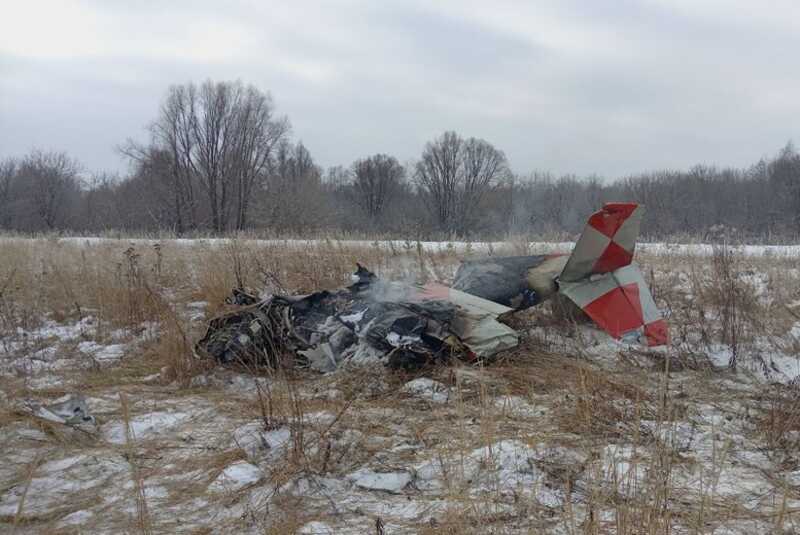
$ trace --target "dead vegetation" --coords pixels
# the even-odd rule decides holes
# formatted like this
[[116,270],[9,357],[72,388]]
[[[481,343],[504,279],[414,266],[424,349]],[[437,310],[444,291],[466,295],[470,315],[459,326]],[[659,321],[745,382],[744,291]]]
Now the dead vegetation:
[[[356,367],[325,376],[300,370],[217,369],[191,355],[205,319],[221,311],[232,287],[294,293],[341,286],[358,260],[380,274],[407,280],[448,280],[461,256],[478,253],[453,247],[432,254],[416,243],[350,247],[331,239],[303,245],[241,241],[137,244],[107,242],[78,246],[53,240],[0,241],[0,410],[0,451],[4,451],[0,497],[20,491],[14,512],[0,518],[11,529],[45,532],[109,531],[111,526],[138,533],[241,531],[291,534],[317,522],[348,532],[642,534],[793,531],[799,527],[800,481],[788,477],[800,468],[798,396],[792,384],[777,385],[772,356],[796,357],[792,310],[800,290],[792,259],[753,259],[721,247],[710,257],[669,255],[642,257],[657,304],[668,312],[674,346],[668,353],[611,345],[575,315],[545,307],[514,317],[514,327],[527,333],[520,347],[481,367],[459,363],[426,369],[422,375],[439,383],[441,395],[412,393],[406,386],[419,376]],[[53,518],[40,515],[49,503],[40,496],[44,462],[70,455],[103,455],[124,452],[124,471],[109,473],[130,486],[108,482],[83,494],[80,504],[97,503],[79,525],[64,524],[65,517],[78,509],[61,507]],[[111,446],[107,432],[71,440],[60,426],[26,415],[18,406],[25,399],[54,399],[75,390],[93,398],[102,431],[122,421],[125,441]],[[351,475],[359,471],[410,474],[410,482],[398,492],[356,489]],[[232,490],[211,491],[227,470],[240,464],[257,466],[262,476]],[[184,419],[175,433],[148,435],[142,419],[147,413]],[[126,344],[123,358],[111,361],[83,356],[82,343]],[[264,449],[236,432],[250,424],[258,437],[284,441]],[[15,366],[21,356],[43,353],[40,368]],[[46,367],[60,359],[82,363],[61,369]],[[101,494],[124,490],[117,501],[103,502]],[[512,471],[507,464],[523,454],[525,466]],[[56,328],[73,325],[68,341]],[[770,376],[766,382],[752,382],[758,372]]]

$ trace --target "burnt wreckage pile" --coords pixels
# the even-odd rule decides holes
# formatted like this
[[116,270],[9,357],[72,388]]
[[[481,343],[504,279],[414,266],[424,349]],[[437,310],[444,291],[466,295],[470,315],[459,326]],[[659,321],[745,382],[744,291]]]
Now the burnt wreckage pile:
[[263,300],[236,291],[233,302],[243,306],[234,312],[212,319],[205,337],[196,344],[196,353],[227,363],[276,366],[286,355],[316,370],[329,371],[348,361],[359,362],[380,360],[393,367],[410,368],[455,354],[472,359],[484,359],[518,344],[518,333],[500,321],[508,313],[536,305],[557,295],[572,302],[613,338],[649,346],[667,345],[669,341],[668,325],[657,306],[639,268],[632,260],[644,208],[634,203],[609,203],[592,216],[570,255],[559,254],[511,257],[492,257],[462,262],[451,287],[436,284],[418,285],[384,281],[359,265],[350,287],[331,292],[324,291],[296,297],[272,296]]
[[514,309],[437,284],[419,285],[381,280],[360,265],[352,285],[336,291],[322,291],[303,296],[273,296],[260,300],[241,291],[234,292],[233,303],[243,306],[234,311],[212,319],[205,335],[196,345],[196,351],[200,356],[212,357],[221,363],[237,363],[249,366],[274,366],[289,355],[297,366],[306,366],[319,371],[332,371],[345,362],[363,363],[380,361],[391,367],[413,369],[430,362],[456,355],[472,360],[491,356],[518,344],[518,333],[497,320]]

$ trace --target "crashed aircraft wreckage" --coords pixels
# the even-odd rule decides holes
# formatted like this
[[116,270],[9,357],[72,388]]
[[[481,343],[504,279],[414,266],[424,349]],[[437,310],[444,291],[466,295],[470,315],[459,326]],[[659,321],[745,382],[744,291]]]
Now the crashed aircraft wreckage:
[[632,256],[644,208],[632,203],[609,203],[591,216],[571,255],[544,255],[488,258],[462,262],[451,287],[435,283],[420,285],[381,280],[359,264],[351,286],[331,292],[323,291],[301,296],[273,296],[260,300],[240,290],[234,291],[233,304],[241,305],[237,310],[212,319],[205,335],[195,346],[198,355],[213,358],[222,363],[275,366],[289,355],[297,364],[329,372],[344,362],[381,361],[392,367],[409,369],[456,354],[469,360],[486,359],[519,343],[518,332],[501,322],[508,314],[536,305],[558,294],[566,297],[583,310],[598,326],[615,338],[652,346],[668,344],[668,329]]

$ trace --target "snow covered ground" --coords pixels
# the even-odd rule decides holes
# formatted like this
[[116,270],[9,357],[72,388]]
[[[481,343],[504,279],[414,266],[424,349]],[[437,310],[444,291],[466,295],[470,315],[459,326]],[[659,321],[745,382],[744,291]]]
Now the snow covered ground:
[[[151,318],[128,311],[131,296],[119,243],[107,265],[108,280],[124,289],[90,298],[66,282],[89,270],[85,281],[103,279],[103,257],[81,256],[85,239],[62,241],[59,262],[75,262],[75,273],[53,275],[44,246],[29,258],[32,277],[0,301],[0,530],[20,533],[219,532],[258,533],[375,533],[378,525],[387,533],[800,533],[800,360],[800,273],[792,267],[798,248],[741,250],[728,288],[702,246],[680,251],[691,258],[670,259],[671,247],[656,243],[639,249],[665,256],[644,265],[657,300],[670,319],[673,344],[669,349],[647,350],[617,342],[590,325],[563,322],[546,307],[516,315],[512,325],[525,335],[521,347],[482,367],[453,363],[410,375],[394,373],[368,362],[327,374],[302,371],[256,377],[242,370],[198,365],[182,378],[169,356],[180,348],[180,332],[194,340],[230,285],[198,272],[205,254],[200,242],[175,242],[195,253],[190,264],[176,255],[157,268],[149,257],[135,266],[170,307]],[[405,276],[416,252],[396,242],[397,258],[385,244],[381,273]],[[80,394],[93,421],[61,422],[74,394]],[[429,277],[446,277],[463,252],[451,256],[425,261]],[[33,279],[51,289],[34,291],[45,304],[27,303]],[[353,260],[330,254],[327,268]],[[279,245],[289,257],[302,242]],[[283,265],[285,273],[314,266]],[[10,271],[0,261],[0,285]],[[74,309],[77,300],[81,314],[53,312]],[[736,299],[725,301],[727,287]]]
[[[289,250],[299,250],[331,244],[345,248],[378,248],[408,252],[416,252],[418,246],[427,252],[472,252],[476,254],[490,254],[508,249],[510,244],[506,242],[493,242],[390,240],[363,240],[281,239],[245,239],[240,240],[250,247],[280,247]],[[82,246],[120,245],[151,246],[156,243],[187,247],[203,246],[220,247],[230,244],[232,240],[227,238],[208,238],[188,239],[174,238],[159,240],[160,239],[84,237],[64,237],[54,239],[59,243]],[[637,246],[639,252],[654,255],[711,256],[715,245],[708,243],[639,242]],[[740,244],[732,248],[746,256],[786,258],[800,258],[800,245],[772,245]],[[574,246],[574,242],[531,241],[515,243],[513,247],[525,249],[531,254],[548,253],[569,253]],[[28,238],[5,237],[0,236],[0,243],[25,243]]]

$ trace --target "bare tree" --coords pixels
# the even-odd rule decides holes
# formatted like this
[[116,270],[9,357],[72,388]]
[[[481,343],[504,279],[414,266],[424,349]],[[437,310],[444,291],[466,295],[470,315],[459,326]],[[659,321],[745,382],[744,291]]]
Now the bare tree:
[[788,142],[773,161],[768,165],[767,170],[772,189],[777,193],[775,200],[776,206],[784,215],[787,226],[795,231],[800,230],[800,156],[792,143]]
[[198,226],[198,202],[195,195],[195,181],[185,168],[176,163],[180,155],[176,144],[156,144],[142,145],[130,140],[119,149],[124,155],[132,160],[134,165],[131,174],[120,189],[129,190],[131,186],[143,203],[138,208],[146,215],[146,219],[154,222],[158,228],[167,228],[181,235],[187,230],[195,230]]
[[265,179],[269,170],[274,149],[289,133],[290,126],[287,118],[274,118],[272,101],[270,96],[259,91],[254,86],[248,86],[245,90],[236,116],[237,127],[235,131],[236,137],[234,144],[233,174],[236,181],[237,200],[236,209],[236,230],[243,230],[248,222],[248,211],[255,186]]
[[481,139],[470,138],[464,143],[462,160],[463,172],[463,186],[459,189],[458,208],[458,232],[462,234],[471,229],[478,218],[478,211],[485,195],[502,181],[508,179],[510,175],[506,158],[503,152],[496,149],[489,143]]
[[96,231],[104,229],[112,222],[119,224],[114,208],[114,186],[119,181],[117,176],[106,173],[94,173],[85,182],[86,187],[82,197],[82,225],[83,230]]
[[346,188],[350,184],[352,183],[352,174],[349,169],[340,165],[328,167],[324,180],[327,187],[333,190]]
[[73,202],[79,194],[78,174],[81,168],[77,161],[72,159],[62,152],[45,152],[36,150],[23,159],[18,174],[22,186],[27,192],[26,196],[30,203],[33,213],[48,231],[67,226],[69,217],[73,214]]
[[240,82],[215,82],[208,80],[198,87],[193,84],[172,86],[161,106],[158,119],[151,125],[152,147],[138,147],[130,142],[122,151],[134,159],[152,166],[166,160],[168,172],[161,175],[169,185],[171,200],[175,213],[177,231],[181,233],[188,218],[190,228],[197,225],[197,206],[196,185],[205,194],[213,231],[222,232],[232,227],[237,230],[246,228],[254,190],[268,175],[274,150],[278,143],[288,135],[291,126],[285,117],[275,117],[272,98],[252,85],[246,86]]
[[195,129],[197,102],[197,92],[194,85],[190,84],[186,86],[171,86],[167,97],[161,105],[159,118],[150,126],[153,142],[151,146],[137,152],[145,157],[140,159],[140,172],[156,179],[160,178],[170,191],[165,201],[171,203],[174,211],[174,227],[178,234],[182,234],[187,224],[190,229],[197,228],[197,203],[195,193],[195,179],[191,156],[195,150],[195,141],[193,133]]
[[200,88],[192,135],[196,148],[189,156],[189,162],[204,188],[208,196],[214,230],[221,232],[227,228],[232,208],[231,200],[236,199],[236,228],[240,229],[246,224],[250,193],[257,180],[267,173],[273,148],[289,131],[288,119],[273,119],[273,105],[270,97],[252,86],[244,87],[241,82],[225,82],[215,83],[207,80]]
[[12,187],[18,171],[19,164],[17,159],[13,158],[6,158],[0,162],[0,228],[8,228],[11,224],[11,212],[10,208],[11,204]]
[[284,140],[276,148],[274,162],[266,183],[265,193],[266,221],[269,227],[280,232],[290,231],[303,233],[315,228],[321,228],[324,224],[325,200],[321,177],[321,171],[302,142],[294,145]]
[[405,175],[405,169],[394,157],[384,154],[377,154],[367,158],[358,160],[353,165],[353,195],[355,203],[362,209],[370,220],[374,222],[381,216],[386,206],[397,191]]
[[462,139],[457,133],[450,131],[431,142],[427,143],[420,161],[416,164],[415,178],[440,229],[461,235],[468,231],[476,219],[476,212],[487,192],[509,175],[506,156],[486,141],[474,138]]
[[449,130],[436,140],[427,143],[424,150],[420,161],[416,164],[415,181],[422,191],[435,220],[441,230],[452,231],[456,220],[458,191],[460,176],[461,159],[463,140],[459,135]]

